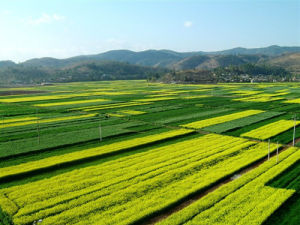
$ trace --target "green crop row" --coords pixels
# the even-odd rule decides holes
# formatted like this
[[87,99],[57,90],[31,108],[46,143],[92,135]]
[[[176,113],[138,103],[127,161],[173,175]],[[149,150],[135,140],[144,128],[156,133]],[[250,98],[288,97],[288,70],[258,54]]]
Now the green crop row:
[[230,109],[218,108],[210,109],[195,107],[188,107],[180,109],[179,109],[162,112],[159,112],[146,115],[142,115],[137,118],[144,121],[150,121],[148,122],[155,120],[155,122],[165,124],[194,119],[198,119],[202,117],[212,116],[217,114],[224,113],[230,111]]
[[[17,140],[0,143],[1,152],[0,150],[0,158],[11,156],[15,156],[19,154],[27,154],[39,151],[48,150],[46,149],[57,147],[90,141],[95,140],[99,140],[99,124],[95,122],[91,128],[85,128],[81,125],[72,127],[74,129],[66,132],[62,131],[68,127],[54,128],[50,128],[41,130],[38,138],[36,131],[34,135],[36,136]],[[143,125],[143,122],[137,122],[134,121],[112,125],[102,125],[102,135],[101,133],[102,138],[105,138],[117,135],[133,132],[127,129],[131,127]]]

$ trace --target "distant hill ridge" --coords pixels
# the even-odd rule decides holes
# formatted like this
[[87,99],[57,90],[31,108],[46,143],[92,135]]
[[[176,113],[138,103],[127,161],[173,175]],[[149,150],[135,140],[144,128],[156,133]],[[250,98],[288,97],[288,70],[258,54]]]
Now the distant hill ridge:
[[[271,46],[264,48],[257,48],[253,49],[239,48],[215,52],[177,52],[169,50],[149,50],[137,52],[126,50],[115,50],[93,55],[84,55],[63,59],[59,59],[48,57],[32,59],[17,64],[11,61],[0,61],[0,84],[23,84],[49,82],[65,82],[78,81],[101,80],[134,79],[145,79],[151,77],[158,78],[171,71],[180,71],[195,70],[197,71],[206,70],[209,75],[213,69],[225,69],[230,66],[240,67],[238,66],[256,65],[258,69],[266,70],[264,65],[273,66],[272,73],[277,71],[275,67],[281,68],[295,75],[300,74],[300,47],[289,47]],[[200,74],[200,72],[189,75],[191,78]],[[206,78],[207,74],[201,74]],[[226,80],[232,81],[230,77]]]
[[[300,47],[283,47],[275,45],[262,48],[242,48],[240,47],[227,50],[211,52],[196,51],[194,52],[177,52],[169,50],[149,50],[137,52],[126,50],[115,50],[93,55],[84,55],[63,59],[59,59],[48,57],[31,59],[19,64],[26,66],[46,67],[55,68],[61,68],[70,66],[78,63],[85,62],[111,61],[126,62],[132,64],[144,66],[159,67],[171,68],[175,67],[179,69],[188,67],[189,69],[193,68],[213,68],[220,65],[227,65],[226,61],[239,64],[250,62],[254,63],[284,54],[291,53],[300,53]],[[0,61],[0,68],[6,66],[12,66],[16,64],[11,61]],[[200,65],[205,62],[203,66]],[[251,55],[257,55],[252,57]]]

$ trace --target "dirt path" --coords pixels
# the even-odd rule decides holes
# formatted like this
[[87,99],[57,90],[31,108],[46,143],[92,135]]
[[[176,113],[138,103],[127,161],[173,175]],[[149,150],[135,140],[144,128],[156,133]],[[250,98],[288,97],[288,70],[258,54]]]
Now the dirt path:
[[[195,202],[199,200],[208,194],[214,191],[224,185],[231,182],[246,173],[256,168],[269,159],[266,157],[245,168],[235,174],[231,177],[224,180],[215,184],[215,185],[201,193],[197,193],[189,198],[189,199],[182,202],[177,205],[158,214],[152,218],[142,222],[139,224],[146,225],[150,225],[155,224],[165,219],[175,213],[181,210]],[[293,142],[290,142],[290,143],[284,146],[279,149],[279,153],[280,153],[285,150],[292,146]],[[272,157],[276,157],[276,151],[269,156]],[[295,144],[296,143],[300,142],[300,138],[299,138],[295,140]]]

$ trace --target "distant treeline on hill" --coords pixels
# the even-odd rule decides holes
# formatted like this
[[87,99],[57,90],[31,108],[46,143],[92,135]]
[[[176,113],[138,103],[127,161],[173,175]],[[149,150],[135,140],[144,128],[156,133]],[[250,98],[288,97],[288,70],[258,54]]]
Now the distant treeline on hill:
[[[295,81],[296,79],[295,75],[287,71],[283,68],[274,66],[266,65],[245,64],[237,66],[232,65],[225,67],[219,67],[212,70],[205,70],[201,69],[173,71],[163,75],[158,80],[163,82],[170,83],[174,82],[179,83],[206,83],[229,82],[286,82]],[[157,80],[154,76],[152,80]]]
[[128,64],[129,63],[113,62],[87,62],[64,68],[52,68],[40,67],[17,65],[0,69],[0,84],[4,85],[17,84],[33,84],[59,82],[93,81],[110,80],[125,80],[146,79],[153,76],[159,77],[166,73],[168,70],[161,68],[146,67]]

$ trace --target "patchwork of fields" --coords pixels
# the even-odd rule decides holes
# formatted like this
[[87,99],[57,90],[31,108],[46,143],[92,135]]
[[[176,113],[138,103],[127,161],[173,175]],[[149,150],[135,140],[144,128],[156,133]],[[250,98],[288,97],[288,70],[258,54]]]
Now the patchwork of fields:
[[[143,81],[107,81],[60,84],[45,86],[10,88],[0,88],[3,93],[16,91],[16,95],[0,96],[0,225],[54,224],[198,224],[208,225],[223,224],[255,224],[274,225],[284,224],[295,225],[300,223],[300,83],[190,85],[150,83]],[[27,94],[18,95],[20,90]]]

